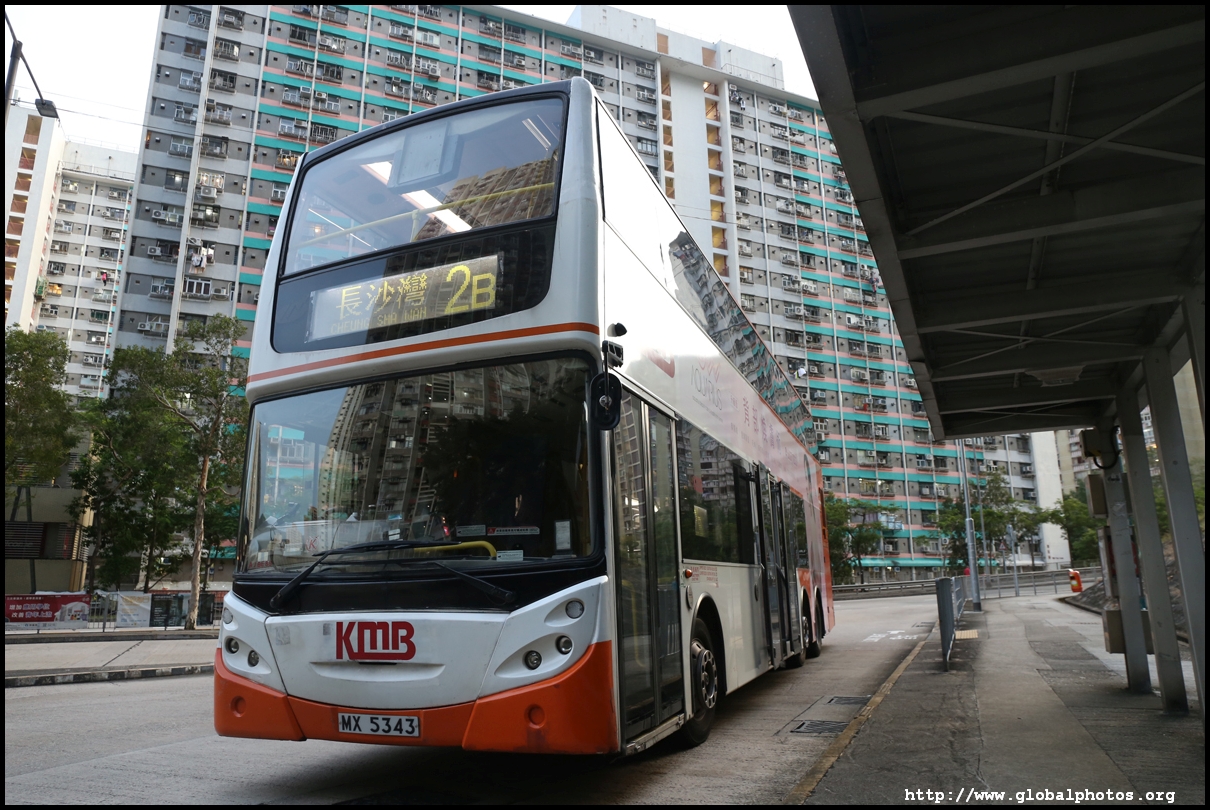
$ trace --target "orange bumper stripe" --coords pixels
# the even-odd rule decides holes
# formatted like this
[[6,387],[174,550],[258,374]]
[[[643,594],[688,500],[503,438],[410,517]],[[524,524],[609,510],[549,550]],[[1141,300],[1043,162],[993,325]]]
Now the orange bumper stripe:
[[613,699],[613,666],[611,641],[593,644],[581,659],[567,671],[547,681],[482,698],[475,702],[462,745],[467,750],[588,754],[610,753],[618,750],[617,725]]
[[224,664],[221,650],[216,650],[215,666],[214,717],[215,730],[220,736],[301,741],[306,738],[289,704],[287,696],[231,672]]
[[[618,751],[612,675],[612,642],[602,642],[592,645],[569,670],[549,680],[454,706],[407,710],[377,710],[337,706],[287,696],[231,673],[222,663],[221,651],[216,651],[215,684],[215,727],[218,735],[293,740],[316,739],[377,744],[435,746],[461,746],[469,750],[592,754]],[[421,736],[413,738],[339,732],[338,715],[343,712],[384,716],[414,716],[420,718]]]

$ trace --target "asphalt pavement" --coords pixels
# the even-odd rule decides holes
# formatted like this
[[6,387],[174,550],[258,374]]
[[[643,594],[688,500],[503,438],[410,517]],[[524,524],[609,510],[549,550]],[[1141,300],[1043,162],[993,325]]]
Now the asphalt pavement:
[[[319,741],[298,743],[218,738],[212,730],[210,677],[197,676],[118,682],[62,684],[5,689],[5,803],[561,803],[896,803],[996,802],[994,791],[1006,791],[1002,802],[1014,803],[1016,791],[1095,790],[1158,796],[1157,803],[1204,803],[1204,737],[1199,716],[1163,717],[1156,697],[1126,693],[1121,657],[1103,653],[1098,618],[1049,596],[986,601],[982,614],[967,614],[952,671],[945,672],[933,627],[937,610],[932,596],[862,600],[837,604],[838,626],[825,642],[823,655],[801,669],[769,673],[722,700],[710,740],[688,751],[669,741],[627,759],[474,753],[453,749],[382,747]],[[130,642],[21,645],[45,650],[46,660],[6,644],[6,668],[56,663],[65,668],[127,662],[177,663],[213,655],[213,639]]]

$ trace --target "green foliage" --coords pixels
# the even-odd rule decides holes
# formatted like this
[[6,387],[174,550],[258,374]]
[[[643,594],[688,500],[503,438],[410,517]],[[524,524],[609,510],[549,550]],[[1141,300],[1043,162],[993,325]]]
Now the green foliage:
[[186,528],[190,521],[187,489],[192,462],[188,455],[187,436],[160,413],[138,398],[120,397],[94,402],[83,415],[92,436],[92,450],[73,474],[73,486],[82,491],[72,507],[77,515],[92,509],[93,523],[84,530],[91,545],[89,586],[115,587],[136,582],[142,569],[144,591],[149,589],[164,575],[180,565],[179,555],[173,555],[171,537]]
[[1058,508],[1054,512],[1052,521],[1062,529],[1068,541],[1071,551],[1073,566],[1096,564],[1099,560],[1098,541],[1096,527],[1104,522],[1090,517],[1087,501],[1085,480],[1080,479],[1075,493],[1065,494]]
[[60,389],[66,379],[65,369],[70,353],[66,343],[51,332],[31,333],[11,328],[5,331],[5,473],[6,491],[18,483],[43,482],[56,477],[78,440],[75,430],[76,414],[70,397]]
[[864,502],[837,498],[831,493],[826,493],[824,506],[833,578],[835,584],[851,584],[856,575],[863,584],[865,570],[861,563],[864,558],[876,555],[881,548],[883,538],[880,524],[869,521],[870,512]]
[[[1007,548],[1009,541],[1008,527],[1013,527],[1019,544],[1032,541],[1042,523],[1059,523],[1060,510],[1042,510],[1013,498],[1003,471],[992,469],[982,478],[970,478],[969,485],[971,500],[971,516],[974,522],[977,557],[983,560],[986,548],[994,557],[1001,547]],[[952,575],[962,573],[968,564],[965,529],[965,502],[961,495],[956,499],[946,499],[938,508],[938,532],[945,547],[947,572]]]
[[[245,332],[241,321],[223,316],[211,316],[205,323],[193,322],[182,328],[173,353],[136,347],[115,350],[111,376],[114,399],[132,414],[143,414],[164,427],[165,435],[178,437],[180,453],[171,466],[182,476],[169,487],[179,495],[171,499],[185,509],[192,526],[191,578],[192,608],[185,627],[195,627],[203,548],[217,544],[206,536],[207,517],[228,515],[236,501],[244,467],[248,407],[243,395],[247,372],[247,361],[233,354],[235,343]],[[220,525],[220,530],[231,531],[234,527]]]

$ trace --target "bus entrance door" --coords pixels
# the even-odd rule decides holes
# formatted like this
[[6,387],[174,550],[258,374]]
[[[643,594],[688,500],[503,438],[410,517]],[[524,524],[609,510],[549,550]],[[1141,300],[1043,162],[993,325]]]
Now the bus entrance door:
[[788,624],[784,615],[786,606],[784,529],[781,525],[780,490],[778,483],[762,464],[758,469],[757,476],[760,504],[759,515],[760,549],[766,597],[765,610],[768,646],[772,667],[781,666],[787,654]]
[[672,419],[627,393],[623,396],[620,422],[612,432],[613,454],[613,492],[617,545],[618,641],[620,692],[625,742],[629,742],[685,710],[681,646],[680,589],[676,535],[675,450]]

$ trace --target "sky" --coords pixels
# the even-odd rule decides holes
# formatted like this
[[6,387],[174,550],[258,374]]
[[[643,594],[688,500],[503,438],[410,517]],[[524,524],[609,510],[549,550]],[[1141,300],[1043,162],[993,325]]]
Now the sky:
[[[7,5],[6,14],[23,45],[23,53],[44,96],[57,104],[68,139],[137,149],[142,137],[142,123],[156,47],[155,34],[161,6],[87,6]],[[655,18],[659,26],[712,42],[724,39],[733,44],[777,58],[782,62],[787,91],[811,97],[816,96],[786,6],[693,6],[616,6],[622,9]],[[565,24],[575,5],[511,6],[504,8]],[[18,74],[15,97],[31,103],[36,96],[28,73],[23,65]],[[5,54],[11,53],[12,37],[5,27]]]

